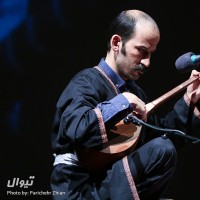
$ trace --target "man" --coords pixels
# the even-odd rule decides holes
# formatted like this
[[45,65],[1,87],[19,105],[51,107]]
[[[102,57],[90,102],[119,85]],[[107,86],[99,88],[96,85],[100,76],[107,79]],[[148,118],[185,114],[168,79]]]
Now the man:
[[[167,114],[165,118],[159,120],[154,114],[148,114],[147,104],[148,100],[144,92],[135,82],[144,72],[149,67],[150,63],[151,54],[155,51],[160,38],[159,28],[155,22],[150,16],[143,12],[138,10],[128,10],[120,13],[112,23],[109,30],[108,39],[108,46],[106,58],[101,60],[98,66],[83,70],[74,76],[63,92],[57,104],[57,109],[53,125],[52,142],[53,150],[55,155],[54,170],[52,174],[51,183],[52,190],[60,192],[65,195],[54,195],[53,199],[111,199],[115,200],[142,199],[159,199],[164,190],[172,177],[176,165],[177,157],[177,150],[185,143],[185,139],[174,137],[162,137],[162,134],[148,128],[142,127],[138,137],[134,141],[128,148],[123,146],[123,142],[117,144],[119,148],[112,144],[119,135],[115,134],[118,129],[120,124],[128,127],[129,125],[123,124],[123,120],[127,115],[131,113],[139,119],[151,124],[165,128],[178,129],[186,133],[189,127],[194,132],[200,128],[199,110],[195,106],[200,97],[200,73],[194,70],[191,74],[191,77],[197,77],[197,80],[187,88],[186,94],[174,105],[174,110]],[[129,128],[124,128],[124,134],[121,138],[128,138],[125,130]],[[136,128],[138,125],[130,124]],[[195,109],[195,113],[190,110]],[[122,143],[123,150],[120,149]]]

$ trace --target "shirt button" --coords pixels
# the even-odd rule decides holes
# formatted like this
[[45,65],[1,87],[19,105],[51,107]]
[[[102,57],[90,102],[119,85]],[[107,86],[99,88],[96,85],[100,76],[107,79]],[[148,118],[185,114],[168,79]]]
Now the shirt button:
[[123,108],[127,107],[125,106],[127,105],[122,105]]

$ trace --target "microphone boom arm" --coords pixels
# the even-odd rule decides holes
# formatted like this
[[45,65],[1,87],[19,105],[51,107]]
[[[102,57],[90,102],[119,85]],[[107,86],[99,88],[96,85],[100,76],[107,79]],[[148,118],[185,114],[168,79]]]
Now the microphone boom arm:
[[128,123],[133,122],[131,123],[135,124],[139,126],[142,125],[155,130],[160,132],[164,132],[164,136],[166,136],[168,134],[176,134],[174,135],[179,136],[192,141],[193,145],[195,143],[200,143],[200,138],[195,137],[188,135],[187,135],[183,132],[179,130],[175,129],[161,128],[157,126],[151,125],[137,118],[137,117],[130,114],[131,115],[129,115],[125,118],[124,122],[128,124]]

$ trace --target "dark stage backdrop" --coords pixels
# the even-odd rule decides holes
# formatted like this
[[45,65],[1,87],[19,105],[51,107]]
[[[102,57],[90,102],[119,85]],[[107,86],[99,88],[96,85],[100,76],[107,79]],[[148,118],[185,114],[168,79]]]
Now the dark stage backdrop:
[[[111,19],[122,10],[129,9],[140,9],[150,14],[159,25],[161,33],[161,40],[156,53],[153,56],[150,70],[138,82],[146,91],[151,101],[188,79],[189,74],[181,74],[177,72],[174,64],[177,58],[190,50],[196,54],[200,53],[200,15],[198,1],[173,1],[125,0],[121,1],[113,0],[44,0],[40,1],[30,0],[0,0],[0,107],[1,165],[1,196],[5,196],[5,199],[51,199],[50,191],[50,178],[53,167],[53,159],[51,147],[51,127],[57,100],[62,91],[72,76],[81,69],[97,65],[101,57],[106,55],[105,31]],[[200,169],[199,158],[200,144],[189,144],[180,152],[178,165],[175,176],[165,195],[177,200],[200,199]],[[157,108],[157,114],[162,116],[173,107],[173,103],[184,93],[182,92]],[[25,183],[30,184],[25,187]]]

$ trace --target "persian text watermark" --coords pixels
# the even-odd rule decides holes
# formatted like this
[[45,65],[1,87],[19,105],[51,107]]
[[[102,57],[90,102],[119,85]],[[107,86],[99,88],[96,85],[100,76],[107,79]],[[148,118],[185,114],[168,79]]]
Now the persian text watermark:
[[34,186],[35,176],[29,176],[29,178],[25,180],[17,177],[15,177],[12,179],[7,181],[7,189],[6,194],[9,196],[38,196],[59,195],[63,195],[67,194],[63,191],[56,191],[40,190],[34,191],[32,188],[33,184]]

